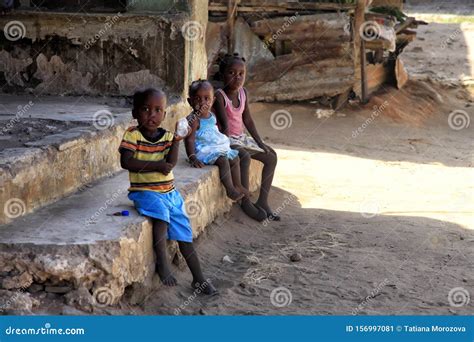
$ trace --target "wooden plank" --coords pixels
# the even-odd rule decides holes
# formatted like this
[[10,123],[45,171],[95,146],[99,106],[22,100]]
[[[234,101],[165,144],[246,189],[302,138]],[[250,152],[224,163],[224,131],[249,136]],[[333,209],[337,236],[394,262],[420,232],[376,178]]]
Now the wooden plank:
[[403,7],[403,0],[373,0],[372,4],[371,5],[372,7],[381,6],[387,6],[399,8],[401,10]]
[[[252,7],[239,5],[238,7],[238,11],[243,13],[256,12],[267,12],[288,13],[294,13],[281,7],[269,6],[258,6]],[[208,10],[211,12],[227,12],[227,6],[223,5],[209,5]]]
[[349,22],[349,17],[346,15],[340,15],[331,13],[330,14],[297,15],[290,17],[280,17],[258,20],[253,21],[251,25],[252,29],[256,34],[263,35],[279,31],[287,32],[290,31],[307,31],[313,29],[321,30],[344,31],[344,27],[347,22]]
[[256,82],[271,82],[276,80],[283,75],[300,66],[305,65],[309,68],[312,68],[316,71],[323,71],[330,68],[349,68],[353,71],[353,63],[351,59],[343,58],[329,58],[318,60],[318,56],[315,54],[302,53],[304,54],[295,53],[276,57],[274,61],[270,62],[265,61],[257,64],[253,67],[254,72],[249,72],[249,78]]
[[416,20],[414,17],[410,17],[406,19],[405,22],[398,24],[395,27],[395,32],[398,33],[412,26],[412,25],[416,25]]
[[397,58],[395,67],[395,71],[396,83],[398,89],[400,89],[405,85],[408,80],[408,74],[401,59]]
[[[355,81],[354,86],[355,89],[360,89],[361,70],[360,57],[360,53],[361,49],[360,47],[361,43],[360,28],[365,20],[366,0],[357,0],[357,6],[354,13],[353,26],[353,42],[354,62],[355,78],[354,76]],[[361,95],[359,91],[355,93],[359,96]]]
[[361,74],[361,102],[365,104],[368,100],[368,88],[367,84],[366,63],[366,57],[365,44],[365,40],[361,39],[360,52]]
[[235,44],[234,35],[234,30],[236,14],[237,5],[239,1],[240,0],[228,0],[227,13],[227,49],[228,53],[233,53],[234,51],[234,42]]
[[[291,10],[292,11],[301,11],[305,10],[312,11],[349,11],[355,9],[355,5],[351,4],[323,3],[300,3],[272,4],[266,4],[262,1],[262,5],[258,5],[248,4],[245,2],[239,5],[238,12],[254,12],[285,11]],[[222,12],[227,12],[227,6],[219,3],[211,2],[208,7],[209,11]]]
[[385,50],[389,48],[390,46],[390,42],[386,40],[380,39],[376,39],[371,41],[366,41],[365,44],[366,50],[372,50],[377,51],[375,50],[383,49]]
[[382,64],[369,64],[366,69],[367,73],[367,86],[368,94],[371,94],[380,88],[384,84],[388,82],[391,78],[391,74],[393,70],[391,71],[389,66]]

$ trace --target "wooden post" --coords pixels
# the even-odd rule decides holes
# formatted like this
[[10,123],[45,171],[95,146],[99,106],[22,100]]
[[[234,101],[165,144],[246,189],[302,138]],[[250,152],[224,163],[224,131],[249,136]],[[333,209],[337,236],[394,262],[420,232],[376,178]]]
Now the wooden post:
[[227,15],[227,49],[229,54],[232,54],[234,51],[234,31],[235,23],[237,12],[237,6],[240,1],[241,0],[228,0]]
[[354,90],[356,94],[361,97],[361,87],[360,89],[361,81],[361,55],[360,57],[361,49],[361,40],[360,29],[365,20],[366,0],[357,0],[356,8],[354,13],[353,28],[353,42],[354,64],[354,71],[355,77]]
[[367,80],[366,65],[366,57],[365,44],[365,40],[361,38],[360,51],[361,75],[361,102],[364,104],[368,102],[367,94],[368,92]]

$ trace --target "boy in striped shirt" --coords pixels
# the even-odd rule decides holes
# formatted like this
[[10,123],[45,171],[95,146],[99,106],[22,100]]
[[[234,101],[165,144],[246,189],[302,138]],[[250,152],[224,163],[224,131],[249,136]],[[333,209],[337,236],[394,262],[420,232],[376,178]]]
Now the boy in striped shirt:
[[120,145],[121,166],[129,171],[130,185],[128,198],[133,201],[136,208],[140,214],[151,218],[153,223],[153,244],[156,256],[156,269],[163,284],[169,286],[177,285],[176,279],[172,274],[166,252],[166,238],[178,241],[180,250],[193,276],[192,287],[200,290],[206,294],[214,294],[218,292],[209,281],[204,279],[197,254],[193,246],[193,236],[190,222],[185,210],[185,205],[182,197],[175,187],[172,169],[177,164],[179,146],[179,142],[183,137],[178,137],[160,126],[166,115],[167,98],[163,91],[150,88],[143,91],[139,91],[134,94],[132,115],[138,122],[138,126],[128,128]]

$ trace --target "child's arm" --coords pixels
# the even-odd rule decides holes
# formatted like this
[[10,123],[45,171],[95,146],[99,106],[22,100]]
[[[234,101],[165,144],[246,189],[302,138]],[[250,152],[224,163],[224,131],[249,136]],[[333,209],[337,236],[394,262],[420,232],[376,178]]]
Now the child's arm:
[[166,158],[166,162],[172,165],[172,167],[173,169],[176,165],[178,160],[179,148],[179,144],[180,140],[176,139],[173,139],[172,146],[171,146]]
[[201,168],[205,165],[202,162],[197,159],[195,152],[195,133],[198,129],[199,121],[196,116],[192,116],[192,120],[188,120],[189,124],[190,122],[191,132],[187,138],[186,136],[185,142],[185,146],[187,155],[191,163],[191,167]]
[[243,118],[243,122],[247,130],[259,146],[261,148],[268,154],[269,150],[260,137],[252,117],[251,116],[248,103],[248,96],[246,96],[246,100],[245,107],[242,117]]
[[218,93],[216,93],[213,108],[213,112],[215,113],[220,131],[224,134],[228,136],[229,136],[227,115],[226,115],[224,98],[223,98],[222,94]]
[[121,159],[121,167],[129,171],[133,172],[150,171],[154,171],[162,173],[166,175],[170,173],[174,165],[164,160],[155,162],[151,161],[143,161],[133,158],[134,152],[123,148],[120,149]]

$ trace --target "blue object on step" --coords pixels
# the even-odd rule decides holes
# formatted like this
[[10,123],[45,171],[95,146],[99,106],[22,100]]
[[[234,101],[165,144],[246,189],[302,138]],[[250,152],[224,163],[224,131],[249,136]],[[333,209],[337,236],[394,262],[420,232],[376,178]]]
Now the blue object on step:
[[125,210],[123,210],[122,212],[121,210],[121,215],[124,216],[129,216],[129,211]]

